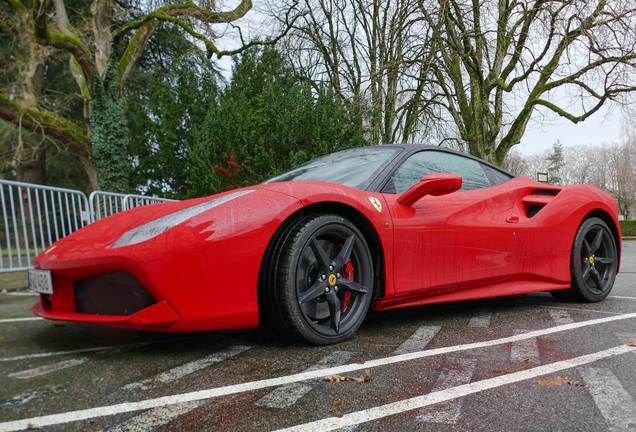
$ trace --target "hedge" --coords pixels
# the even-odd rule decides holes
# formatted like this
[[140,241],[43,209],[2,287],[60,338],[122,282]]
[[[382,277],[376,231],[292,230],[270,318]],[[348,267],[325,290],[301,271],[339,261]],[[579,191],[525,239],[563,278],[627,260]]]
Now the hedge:
[[636,236],[636,220],[622,220],[620,221],[619,221],[621,229],[622,235],[623,236]]

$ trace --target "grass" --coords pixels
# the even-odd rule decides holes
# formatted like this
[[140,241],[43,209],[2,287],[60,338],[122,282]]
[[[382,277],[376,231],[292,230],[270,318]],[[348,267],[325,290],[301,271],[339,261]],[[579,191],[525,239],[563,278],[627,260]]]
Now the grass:
[[20,290],[22,289],[26,290],[28,288],[27,273],[25,270],[20,272],[4,273],[0,273],[0,289],[16,289]]
[[[11,251],[11,255],[16,256],[17,252],[17,248],[13,247],[12,247]],[[37,255],[34,249],[29,249],[29,252],[33,258]],[[9,256],[9,254],[8,250],[2,249],[2,256]],[[27,250],[21,247],[20,252],[23,256],[27,254]],[[38,253],[42,252],[42,250],[39,250]]]

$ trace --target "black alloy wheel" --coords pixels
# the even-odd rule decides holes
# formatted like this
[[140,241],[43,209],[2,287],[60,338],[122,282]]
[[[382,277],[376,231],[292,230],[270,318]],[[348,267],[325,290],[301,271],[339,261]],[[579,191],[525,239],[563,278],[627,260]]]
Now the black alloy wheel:
[[616,245],[613,235],[605,222],[597,217],[584,220],[576,235],[571,254],[572,295],[574,299],[584,302],[600,302],[608,296],[613,286],[618,266],[618,254]]
[[361,324],[370,308],[373,294],[373,265],[370,251],[364,237],[354,224],[342,216],[318,214],[301,219],[284,234],[286,238],[279,241],[271,261],[275,267],[271,272],[274,280],[265,281],[267,301],[275,325],[293,338],[318,345],[323,345],[341,342],[351,337]]

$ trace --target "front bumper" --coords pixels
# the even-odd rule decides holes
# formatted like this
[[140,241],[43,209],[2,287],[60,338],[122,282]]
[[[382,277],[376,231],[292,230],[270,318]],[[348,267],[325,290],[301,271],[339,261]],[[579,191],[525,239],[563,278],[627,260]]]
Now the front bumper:
[[114,327],[143,330],[156,330],[165,329],[173,326],[179,322],[180,318],[170,307],[165,301],[159,302],[132,315],[128,316],[98,315],[79,313],[72,311],[58,311],[54,310],[50,307],[51,297],[41,293],[41,301],[37,303],[32,307],[31,311],[35,314],[44,318],[54,320],[95,324]]

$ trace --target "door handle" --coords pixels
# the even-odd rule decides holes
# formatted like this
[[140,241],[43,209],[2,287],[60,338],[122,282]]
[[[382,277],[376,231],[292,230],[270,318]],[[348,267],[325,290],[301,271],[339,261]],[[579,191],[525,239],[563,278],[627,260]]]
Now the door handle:
[[511,214],[507,216],[506,221],[509,223],[519,223],[519,216],[515,214]]

